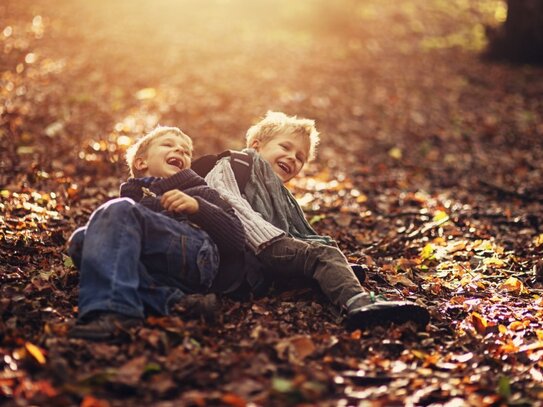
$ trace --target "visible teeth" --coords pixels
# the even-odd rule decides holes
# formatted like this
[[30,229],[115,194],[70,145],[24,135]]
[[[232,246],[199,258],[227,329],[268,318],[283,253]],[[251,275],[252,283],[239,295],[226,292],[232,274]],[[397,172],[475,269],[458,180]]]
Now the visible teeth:
[[171,158],[167,160],[167,162],[169,165],[173,165],[181,169],[182,168],[182,164],[181,160],[180,160],[176,158]]
[[286,172],[286,173],[290,173],[290,168],[285,164],[281,162],[278,162],[278,166]]

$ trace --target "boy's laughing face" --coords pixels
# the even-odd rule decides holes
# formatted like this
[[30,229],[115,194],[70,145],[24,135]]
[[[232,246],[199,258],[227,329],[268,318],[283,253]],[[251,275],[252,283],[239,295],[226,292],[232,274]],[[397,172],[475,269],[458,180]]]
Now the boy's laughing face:
[[299,173],[307,161],[309,153],[309,140],[307,136],[303,135],[279,134],[268,140],[263,143],[257,140],[252,141],[251,147],[258,151],[262,158],[270,163],[274,171],[285,184],[287,182]]
[[140,171],[145,171],[145,176],[166,177],[173,175],[183,169],[190,168],[192,153],[188,142],[184,137],[171,133],[166,133],[152,140],[147,148],[147,152],[141,157],[135,158],[135,167]]

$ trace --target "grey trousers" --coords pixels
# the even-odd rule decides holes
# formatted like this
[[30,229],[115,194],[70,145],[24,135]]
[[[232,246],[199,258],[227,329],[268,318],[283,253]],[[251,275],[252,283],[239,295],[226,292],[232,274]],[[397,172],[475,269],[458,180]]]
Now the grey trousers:
[[308,242],[289,237],[283,237],[274,242],[257,255],[258,259],[262,262],[268,273],[272,273],[271,278],[306,277],[316,280],[322,291],[332,303],[341,307],[345,307],[347,301],[355,295],[365,291],[358,280],[341,251],[337,248],[314,242]]

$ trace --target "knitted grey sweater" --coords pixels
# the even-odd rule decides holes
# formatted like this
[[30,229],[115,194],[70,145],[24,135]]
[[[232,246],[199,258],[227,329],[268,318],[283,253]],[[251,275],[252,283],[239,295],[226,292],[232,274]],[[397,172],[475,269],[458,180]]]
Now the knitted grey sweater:
[[220,160],[208,174],[205,179],[209,186],[215,189],[220,193],[221,197],[231,205],[244,226],[247,242],[252,251],[257,254],[278,237],[285,235],[284,231],[276,227],[263,218],[261,214],[255,211],[248,202],[241,194],[233,171],[228,157]]

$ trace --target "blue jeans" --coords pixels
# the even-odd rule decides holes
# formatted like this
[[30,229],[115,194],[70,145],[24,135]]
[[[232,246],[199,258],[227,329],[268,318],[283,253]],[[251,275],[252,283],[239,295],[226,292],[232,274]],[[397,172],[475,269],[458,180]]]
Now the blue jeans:
[[185,294],[206,291],[211,285],[218,271],[219,260],[218,249],[205,231],[186,221],[178,221],[160,213],[154,212],[128,198],[118,198],[103,204],[91,216],[87,225],[76,230],[70,238],[68,252],[80,271],[79,318],[92,311],[111,311],[134,317],[143,318],[145,310],[167,316],[169,303],[179,299]]

